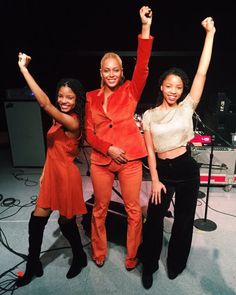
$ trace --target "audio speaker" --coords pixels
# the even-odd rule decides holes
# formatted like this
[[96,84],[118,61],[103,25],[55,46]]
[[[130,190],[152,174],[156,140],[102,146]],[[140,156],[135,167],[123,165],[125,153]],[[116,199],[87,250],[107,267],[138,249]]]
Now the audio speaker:
[[11,150],[13,165],[15,167],[43,167],[45,160],[45,147],[43,131],[41,113],[41,109],[36,101],[5,101],[4,105],[6,117]]

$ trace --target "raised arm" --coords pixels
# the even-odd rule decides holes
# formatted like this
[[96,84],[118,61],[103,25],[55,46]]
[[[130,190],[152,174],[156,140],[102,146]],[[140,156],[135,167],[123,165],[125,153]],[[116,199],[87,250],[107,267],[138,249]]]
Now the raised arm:
[[152,22],[152,10],[148,6],[144,6],[139,10],[142,27],[141,32],[138,37],[138,43],[136,63],[131,81],[130,89],[132,94],[133,98],[138,102],[141,96],[143,90],[145,86],[149,71],[148,65],[151,54],[152,46],[154,38],[150,34],[150,30]]
[[152,20],[152,10],[147,6],[143,6],[140,10],[140,16],[142,24],[142,26],[141,35],[142,39],[149,39],[150,37],[150,31]]
[[203,20],[201,24],[205,30],[206,34],[204,43],[203,48],[196,73],[191,87],[190,94],[194,101],[197,103],[199,102],[204,88],[207,73],[211,59],[213,46],[214,37],[216,30],[215,28],[213,19],[210,17],[208,17]]
[[18,63],[20,70],[26,81],[29,87],[34,94],[34,95],[40,106],[42,108],[54,119],[61,124],[66,127],[66,129],[72,132],[77,132],[79,127],[79,122],[69,115],[62,112],[53,105],[50,100],[46,94],[40,87],[34,79],[30,73],[28,69],[28,65],[31,61],[31,57],[25,54],[20,52],[18,55]]

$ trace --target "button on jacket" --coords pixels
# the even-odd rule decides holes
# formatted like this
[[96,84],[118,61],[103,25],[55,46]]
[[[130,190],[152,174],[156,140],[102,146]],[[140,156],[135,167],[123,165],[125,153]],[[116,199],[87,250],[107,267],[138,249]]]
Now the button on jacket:
[[112,145],[117,146],[123,149],[128,160],[133,160],[145,157],[147,153],[143,137],[134,119],[134,114],[143,90],[145,86],[149,71],[148,64],[151,52],[153,40],[152,36],[148,39],[142,39],[139,34],[138,39],[137,59],[133,75],[131,80],[128,80],[123,84],[108,98],[107,110],[106,114],[103,109],[104,93],[103,87],[86,93],[86,117],[85,124],[87,141],[93,149],[91,156],[91,162],[100,165],[108,165],[111,161],[111,157],[107,155],[108,148]]

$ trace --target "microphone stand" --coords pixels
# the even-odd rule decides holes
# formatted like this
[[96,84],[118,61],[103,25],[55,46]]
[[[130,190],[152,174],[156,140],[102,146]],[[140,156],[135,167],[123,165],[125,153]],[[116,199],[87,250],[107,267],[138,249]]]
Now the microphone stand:
[[[196,119],[196,123],[194,132],[196,132],[197,129],[198,131],[198,122],[200,122],[200,118],[198,114],[194,113]],[[205,198],[206,194],[202,191],[199,190],[198,195],[198,199],[202,199]]]
[[[207,218],[207,214],[209,197],[209,193],[211,176],[212,165],[213,157],[213,140],[211,140],[211,146],[210,159],[209,166],[208,181],[207,185],[206,204],[204,218],[202,219],[196,219],[194,222],[194,226],[199,229],[205,231],[212,231],[216,229],[217,227],[217,225],[212,221],[208,219]],[[204,128],[210,132],[210,133],[215,135],[219,138],[225,143],[232,148],[233,148],[233,145],[227,141],[217,133],[203,123],[198,114],[195,111],[195,116],[200,123],[202,124],[203,128]]]
[[[212,231],[216,229],[217,227],[216,223],[208,219],[207,218],[208,204],[209,198],[209,194],[211,175],[212,166],[213,156],[213,140],[211,140],[211,147],[210,156],[209,169],[208,176],[207,191],[206,196],[205,211],[204,218],[196,219],[194,222],[194,226],[199,229],[205,231]],[[207,127],[202,121],[195,111],[195,115],[198,120],[202,125],[205,128],[209,130],[210,128]]]

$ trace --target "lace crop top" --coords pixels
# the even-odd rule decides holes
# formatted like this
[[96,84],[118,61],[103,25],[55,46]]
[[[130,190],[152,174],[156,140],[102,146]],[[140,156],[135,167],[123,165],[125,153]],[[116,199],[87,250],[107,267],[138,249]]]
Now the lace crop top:
[[197,106],[189,94],[188,94],[183,101],[182,101],[176,106],[167,110],[162,110],[158,107],[145,111],[143,118],[143,130],[150,131],[152,136],[154,145],[155,151],[160,153],[168,151],[182,146],[186,146],[189,141],[194,137],[192,115]]

